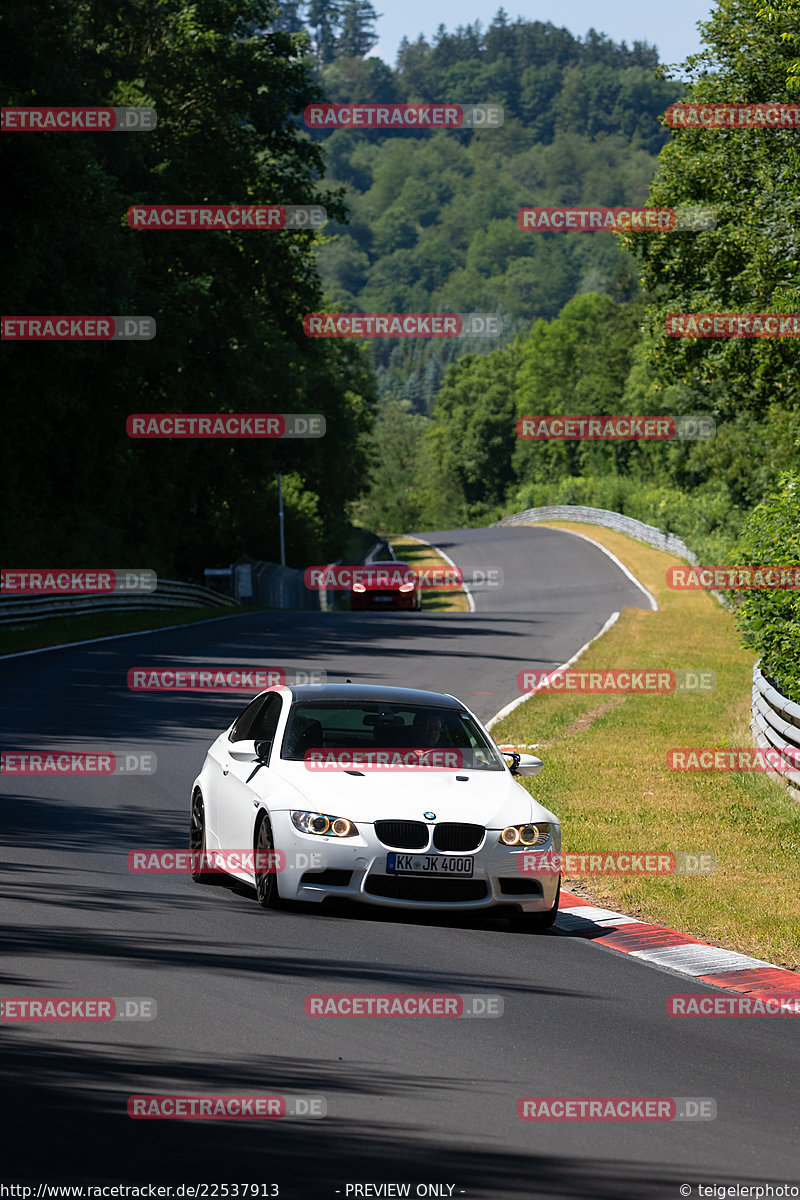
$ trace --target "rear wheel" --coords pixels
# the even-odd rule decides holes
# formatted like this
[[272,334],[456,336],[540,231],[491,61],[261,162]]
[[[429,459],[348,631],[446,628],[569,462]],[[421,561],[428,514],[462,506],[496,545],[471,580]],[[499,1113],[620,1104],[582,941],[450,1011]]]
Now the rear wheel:
[[547,930],[553,926],[558,916],[561,880],[559,879],[555,900],[551,909],[545,912],[530,913],[522,912],[515,915],[512,919],[513,924],[520,929],[532,932],[539,932]]
[[[196,855],[205,854],[206,848],[206,833],[203,798],[200,792],[196,792],[192,800],[190,824],[189,849]],[[214,883],[213,874],[197,867],[197,860],[193,858],[191,874],[192,880],[197,883]]]
[[276,872],[259,869],[258,863],[259,851],[268,863],[273,856],[274,846],[271,828],[268,817],[264,816],[261,820],[255,840],[255,849],[257,853],[257,859],[255,873],[255,882],[257,902],[264,908],[276,908],[280,906]]

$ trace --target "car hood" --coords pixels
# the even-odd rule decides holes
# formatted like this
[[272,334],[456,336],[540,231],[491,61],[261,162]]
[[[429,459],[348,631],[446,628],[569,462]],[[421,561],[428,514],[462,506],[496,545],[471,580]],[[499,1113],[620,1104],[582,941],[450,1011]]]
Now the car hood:
[[[308,810],[346,818],[355,822],[370,823],[381,819],[426,821],[425,812],[434,812],[436,821],[473,823],[496,829],[529,821],[547,821],[558,823],[558,818],[537,801],[507,772],[469,771],[366,771],[361,775],[348,774],[345,770],[327,769],[311,773],[303,764],[281,760],[270,771],[270,776],[280,778],[292,787],[292,795],[268,799],[271,808],[294,808],[303,803]],[[466,782],[457,780],[456,775],[469,776]]]

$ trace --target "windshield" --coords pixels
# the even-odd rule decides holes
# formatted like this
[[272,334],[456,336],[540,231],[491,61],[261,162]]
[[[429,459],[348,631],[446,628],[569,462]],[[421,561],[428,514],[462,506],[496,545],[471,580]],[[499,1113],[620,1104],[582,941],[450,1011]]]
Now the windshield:
[[281,756],[285,760],[302,761],[310,751],[344,750],[368,752],[379,750],[436,750],[450,752],[437,759],[462,769],[503,771],[505,764],[496,747],[480,729],[469,713],[458,707],[451,708],[365,701],[307,701],[292,706],[283,740]]

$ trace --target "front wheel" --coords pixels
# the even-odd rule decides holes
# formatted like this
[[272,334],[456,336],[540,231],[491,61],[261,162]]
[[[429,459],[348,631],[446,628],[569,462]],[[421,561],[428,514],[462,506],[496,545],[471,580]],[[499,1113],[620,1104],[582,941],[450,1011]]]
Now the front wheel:
[[553,927],[558,915],[561,882],[560,877],[553,907],[545,912],[532,913],[522,912],[515,915],[511,920],[517,928],[532,932],[541,932]]
[[195,856],[204,855],[206,850],[206,832],[203,799],[201,793],[197,791],[192,800],[189,842],[189,847],[193,854],[191,877],[194,882],[207,884],[214,882],[213,874],[199,868]]
[[262,854],[268,863],[274,858],[274,843],[268,817],[264,816],[261,820],[256,838],[255,849],[257,853],[255,876],[256,899],[263,908],[276,908],[280,906],[276,873],[259,869],[258,861]]

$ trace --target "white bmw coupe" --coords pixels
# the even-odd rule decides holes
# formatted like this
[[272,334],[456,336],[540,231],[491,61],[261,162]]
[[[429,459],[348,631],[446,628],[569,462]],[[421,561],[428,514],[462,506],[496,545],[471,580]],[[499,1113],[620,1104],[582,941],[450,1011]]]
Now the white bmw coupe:
[[533,798],[514,776],[533,776],[543,768],[540,760],[528,755],[503,756],[476,716],[456,697],[435,692],[347,683],[321,686],[282,686],[259,693],[211,746],[191,792],[190,844],[196,882],[208,882],[208,862],[254,887],[263,907],[278,907],[282,901],[321,902],[336,896],[377,905],[423,909],[500,911],[536,930],[550,927],[557,915],[561,876],[552,870],[537,872],[533,849],[545,860],[562,846],[559,819]]

